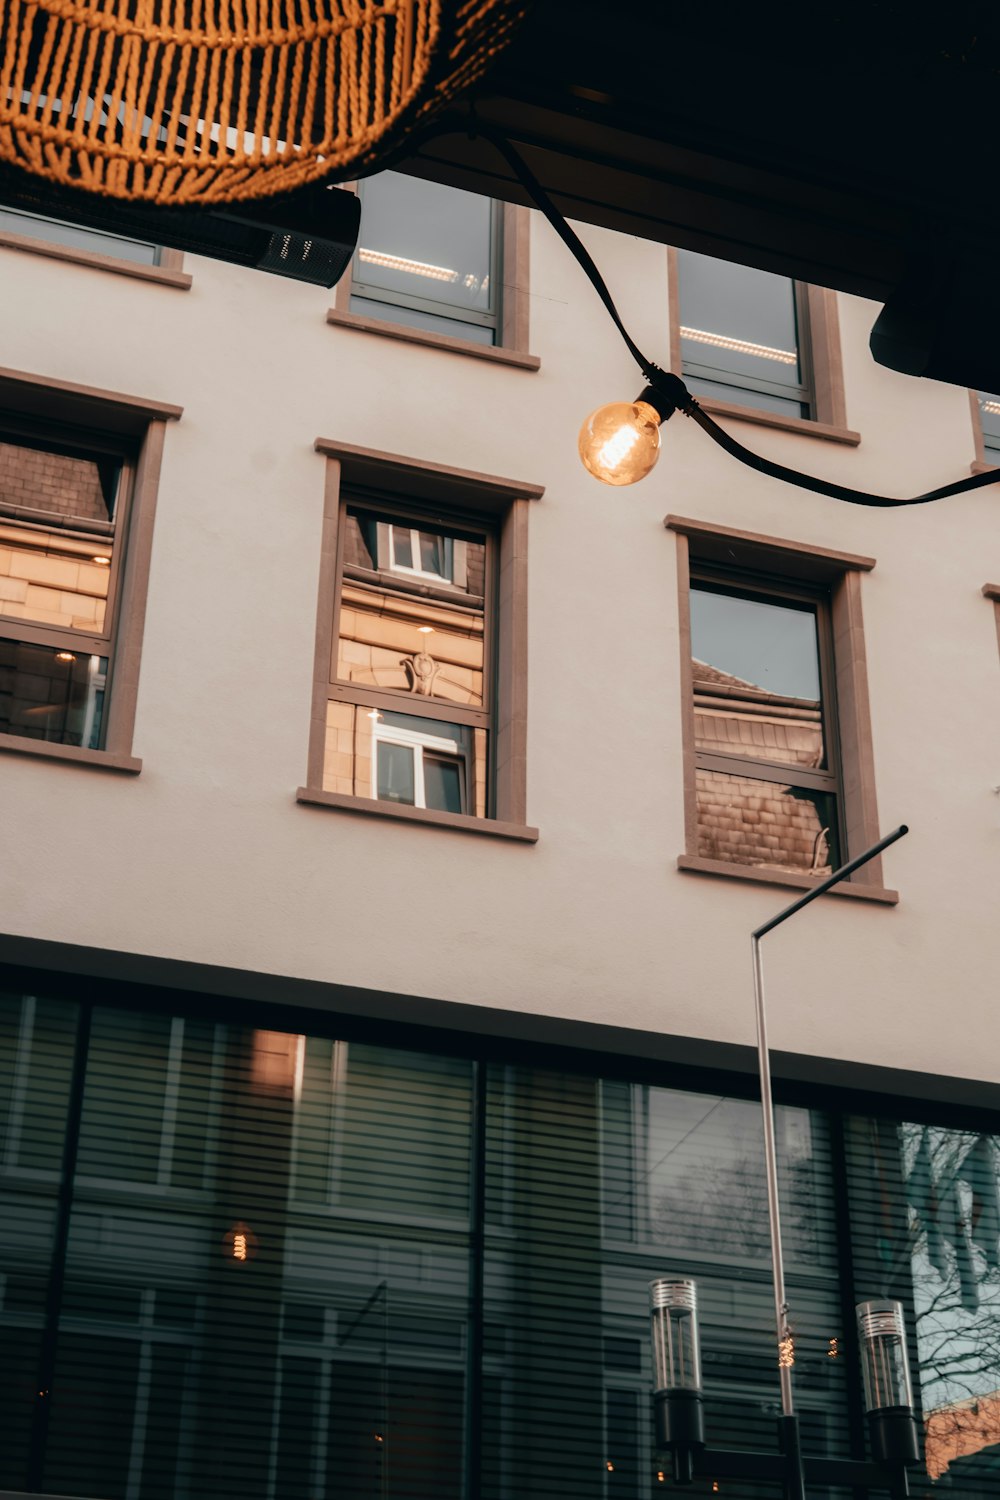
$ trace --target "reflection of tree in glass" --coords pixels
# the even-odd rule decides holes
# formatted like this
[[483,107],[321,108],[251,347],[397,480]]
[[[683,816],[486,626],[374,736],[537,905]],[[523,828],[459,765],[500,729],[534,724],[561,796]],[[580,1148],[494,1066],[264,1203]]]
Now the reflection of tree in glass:
[[[741,1154],[725,1162],[707,1160],[675,1177],[669,1186],[653,1193],[651,1205],[652,1230],[656,1239],[693,1252],[726,1255],[753,1260],[765,1259],[771,1254],[763,1160],[757,1155]],[[819,1260],[818,1204],[812,1164],[809,1159],[783,1163],[779,1171],[784,1248],[801,1262]]]
[[1000,1444],[1000,1163],[995,1139],[983,1134],[903,1123],[900,1136],[906,1175],[908,1255],[913,1287],[920,1379],[926,1429],[926,1467],[932,1479],[941,1476],[954,1462]]

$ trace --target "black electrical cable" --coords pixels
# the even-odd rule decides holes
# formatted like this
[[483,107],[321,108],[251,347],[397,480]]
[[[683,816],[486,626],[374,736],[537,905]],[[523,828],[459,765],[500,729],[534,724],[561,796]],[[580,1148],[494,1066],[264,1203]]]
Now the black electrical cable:
[[718,446],[747,466],[763,474],[831,498],[869,507],[894,508],[925,504],[997,483],[1000,474],[987,472],[959,480],[912,498],[902,499],[873,495],[775,463],[752,451],[722,429],[697,403],[679,376],[663,370],[645,357],[626,329],[609,290],[588,250],[557,209],[519,153],[502,133],[478,120],[474,113],[469,120],[441,122],[409,143],[412,152],[431,139],[459,132],[486,139],[506,161],[513,174],[570,251],[596,291],[650,387],[660,398],[659,407],[664,421],[677,409],[696,422]]

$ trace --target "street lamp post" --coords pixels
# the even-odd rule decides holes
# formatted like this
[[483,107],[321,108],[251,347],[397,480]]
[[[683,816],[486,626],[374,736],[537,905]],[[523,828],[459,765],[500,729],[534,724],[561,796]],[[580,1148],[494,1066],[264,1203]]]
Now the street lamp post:
[[[889,1490],[895,1500],[910,1495],[905,1465],[916,1462],[919,1456],[906,1361],[902,1308],[898,1303],[865,1303],[858,1309],[866,1394],[874,1462],[803,1456],[793,1389],[794,1341],[785,1287],[772,1090],[761,945],[764,937],[909,832],[903,825],[851,860],[752,932],[751,940],[768,1211],[773,1272],[776,1348],[782,1408],[779,1420],[780,1455],[705,1448],[702,1427],[700,1374],[693,1388],[689,1372],[699,1372],[695,1284],[691,1281],[660,1279],[651,1283],[650,1294],[654,1363],[657,1444],[671,1453],[675,1483],[685,1483],[702,1476],[781,1480],[787,1500],[806,1500],[806,1481],[823,1485],[866,1485]],[[679,1377],[680,1362],[672,1357],[666,1308],[688,1309],[688,1336],[695,1344],[682,1363],[688,1378]]]

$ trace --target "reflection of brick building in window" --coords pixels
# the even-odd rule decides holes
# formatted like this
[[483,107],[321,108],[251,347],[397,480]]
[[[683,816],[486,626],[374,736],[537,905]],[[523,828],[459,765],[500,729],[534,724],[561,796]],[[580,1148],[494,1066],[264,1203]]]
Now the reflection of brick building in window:
[[[91,632],[104,630],[114,503],[121,463],[98,454],[91,459],[20,444],[0,443],[0,610],[5,616],[30,620],[45,625]],[[66,533],[70,522],[76,535]]]
[[990,1396],[974,1398],[940,1407],[925,1413],[925,1453],[927,1473],[932,1480],[938,1480],[955,1461],[1000,1444],[1000,1391]]
[[[816,803],[821,795],[799,787],[753,777],[698,768],[696,780],[700,856],[735,864],[824,873],[829,871],[829,827]],[[821,766],[823,758],[822,720],[819,702],[774,694],[700,661],[692,661],[696,742],[700,751],[810,769]]]
[[45,449],[0,443],[0,501],[4,506],[17,505],[61,515],[105,522],[109,520],[109,506],[100,461],[92,465],[82,463],[79,458]]

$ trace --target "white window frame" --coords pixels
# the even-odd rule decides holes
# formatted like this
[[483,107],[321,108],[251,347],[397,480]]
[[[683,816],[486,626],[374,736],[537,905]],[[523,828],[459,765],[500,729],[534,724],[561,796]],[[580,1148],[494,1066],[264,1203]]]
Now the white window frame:
[[[389,538],[389,565],[390,571],[410,576],[434,581],[440,584],[455,585],[457,545],[453,538],[441,535],[440,540],[444,542],[447,573],[443,574],[424,569],[419,563],[421,557],[420,538],[422,534],[420,528],[400,526],[391,523],[388,528]],[[419,562],[417,566],[409,566],[396,561],[396,531],[407,533],[410,539],[411,556]],[[436,537],[436,533],[430,532],[426,534]]]
[[458,765],[460,773],[460,794],[463,814],[468,810],[468,776],[467,757],[461,745],[453,739],[421,732],[383,723],[379,712],[375,711],[372,721],[371,787],[370,794],[373,800],[378,800],[378,747],[380,743],[392,743],[411,749],[414,755],[414,807],[426,808],[424,773],[424,754],[429,751],[434,755],[447,757]]

